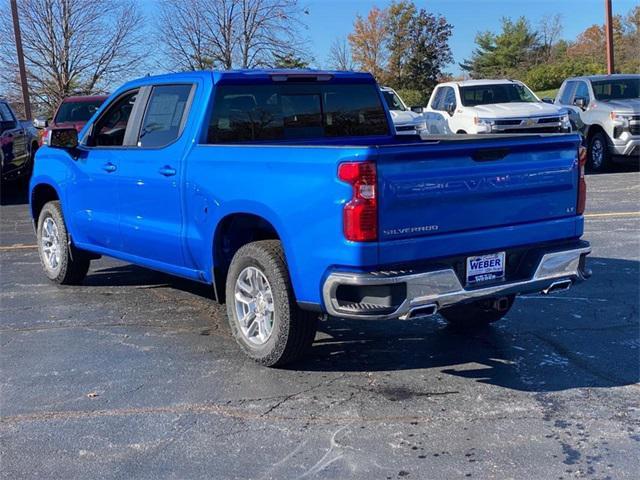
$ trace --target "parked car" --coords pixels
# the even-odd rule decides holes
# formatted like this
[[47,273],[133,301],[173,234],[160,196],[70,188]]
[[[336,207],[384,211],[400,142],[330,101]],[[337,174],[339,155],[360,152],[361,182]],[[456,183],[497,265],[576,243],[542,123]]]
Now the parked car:
[[383,97],[390,112],[394,127],[397,135],[426,135],[426,124],[422,113],[422,107],[413,107],[409,108],[398,94],[391,87],[380,87]]
[[38,148],[37,135],[34,128],[31,126],[31,122],[19,120],[9,104],[6,100],[0,99],[0,178],[2,182],[26,178],[27,180],[31,173],[34,161],[34,155]]
[[452,324],[471,327],[496,321],[508,312],[517,293],[560,291],[589,276],[584,261],[591,248],[581,238],[586,191],[579,135],[451,137],[429,141],[395,135],[381,92],[370,73],[258,70],[218,72],[195,72],[147,77],[125,84],[114,93],[79,134],[74,128],[52,128],[48,146],[40,149],[30,185],[30,206],[45,275],[56,284],[81,283],[92,259],[105,255],[211,285],[217,299],[226,302],[231,331],[246,355],[265,365],[281,365],[299,357],[314,339],[319,314],[364,320],[424,317],[439,312]]
[[602,171],[607,169],[611,162],[627,162],[640,163],[640,75],[600,75],[569,78],[564,81],[555,99],[556,105],[569,108],[572,122],[583,135],[588,146],[588,159],[587,166],[593,171]]
[[527,133],[565,133],[570,131],[570,124],[567,109],[544,103],[522,82],[510,80],[469,80],[465,81],[441,83],[433,90],[425,116],[428,130],[430,134],[446,134],[450,132],[461,134]]
[[102,95],[97,95],[95,96],[70,96],[62,100],[55,113],[51,122],[41,119],[34,120],[34,126],[41,130],[39,137],[39,141],[41,145],[45,142],[50,128],[61,127],[73,127],[79,132],[108,96]]

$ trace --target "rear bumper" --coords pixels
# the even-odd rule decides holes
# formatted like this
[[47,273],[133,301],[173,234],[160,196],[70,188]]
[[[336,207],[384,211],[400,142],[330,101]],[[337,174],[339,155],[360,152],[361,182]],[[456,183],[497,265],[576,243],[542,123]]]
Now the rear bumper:
[[[533,271],[527,278],[502,282],[478,288],[464,288],[453,268],[448,268],[417,272],[412,271],[359,273],[355,272],[332,272],[327,278],[323,287],[323,301],[328,314],[337,317],[359,319],[379,319],[406,318],[430,315],[441,309],[454,304],[505,295],[553,291],[567,289],[573,284],[589,277],[590,273],[585,267],[585,258],[592,250],[587,242],[580,242],[573,248],[556,250],[552,249],[542,254]],[[362,300],[358,302],[351,302],[344,298],[345,292],[352,295],[354,291],[360,293]]]

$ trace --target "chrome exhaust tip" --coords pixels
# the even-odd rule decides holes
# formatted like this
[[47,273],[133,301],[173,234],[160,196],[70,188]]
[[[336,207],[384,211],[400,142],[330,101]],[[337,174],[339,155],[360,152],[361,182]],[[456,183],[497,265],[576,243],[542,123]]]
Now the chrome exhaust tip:
[[494,301],[492,306],[494,310],[496,310],[500,312],[503,312],[508,310],[510,306],[510,301],[509,297],[500,297]]
[[409,319],[413,319],[417,318],[428,317],[436,314],[438,310],[437,304],[429,304],[415,307],[411,309],[408,313],[400,318],[404,320]]
[[546,295],[557,291],[564,291],[569,289],[572,285],[572,280],[562,280],[554,282],[548,287],[542,290],[542,293]]

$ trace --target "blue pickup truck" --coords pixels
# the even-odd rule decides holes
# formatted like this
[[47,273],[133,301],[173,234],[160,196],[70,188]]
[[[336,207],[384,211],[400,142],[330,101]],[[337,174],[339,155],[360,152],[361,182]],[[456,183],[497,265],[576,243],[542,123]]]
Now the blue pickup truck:
[[581,240],[585,197],[584,160],[578,134],[434,137],[428,140],[394,135],[390,114],[371,75],[353,72],[256,70],[252,71],[196,72],[143,78],[126,84],[110,96],[80,133],[68,128],[51,129],[48,146],[39,150],[30,186],[30,203],[43,269],[49,279],[62,285],[82,282],[91,260],[105,255],[211,285],[217,300],[226,303],[231,332],[247,355],[266,366],[282,365],[299,357],[314,340],[317,319],[323,314],[350,319],[404,319],[430,316],[437,312],[454,325],[470,328],[494,322],[506,314],[518,293],[560,291],[590,276],[584,262],[590,245]]

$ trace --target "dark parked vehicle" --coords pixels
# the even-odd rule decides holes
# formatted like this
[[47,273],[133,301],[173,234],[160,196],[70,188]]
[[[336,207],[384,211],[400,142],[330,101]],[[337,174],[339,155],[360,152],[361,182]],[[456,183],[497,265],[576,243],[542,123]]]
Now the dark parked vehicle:
[[7,101],[0,99],[0,175],[2,182],[9,180],[24,178],[28,179],[33,168],[34,155],[38,147],[37,135],[35,130],[28,121],[19,121]]
[[51,122],[45,120],[39,119],[34,122],[35,127],[42,129],[39,139],[39,145],[46,143],[47,136],[50,129],[59,127],[74,128],[79,132],[102,104],[108,97],[103,95],[98,95],[94,96],[71,96],[66,98],[61,102],[56,111]]

